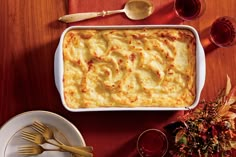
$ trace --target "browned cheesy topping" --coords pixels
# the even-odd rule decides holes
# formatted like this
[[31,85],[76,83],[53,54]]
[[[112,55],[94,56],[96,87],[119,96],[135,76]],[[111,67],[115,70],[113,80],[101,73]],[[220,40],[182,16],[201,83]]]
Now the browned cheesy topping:
[[70,108],[84,108],[107,107],[188,107],[194,102],[196,94],[195,88],[196,84],[196,48],[195,37],[191,31],[182,29],[145,29],[121,30],[117,29],[115,30],[70,30],[65,36],[63,46],[64,70],[64,95],[66,103]]

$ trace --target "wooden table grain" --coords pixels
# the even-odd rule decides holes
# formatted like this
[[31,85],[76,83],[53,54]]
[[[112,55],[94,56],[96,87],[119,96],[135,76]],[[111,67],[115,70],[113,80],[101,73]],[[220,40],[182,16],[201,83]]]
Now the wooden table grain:
[[[11,118],[20,113],[32,110],[47,110],[62,115],[76,125],[81,132],[88,144],[95,146],[95,156],[117,157],[124,156],[137,156],[134,142],[137,135],[141,130],[155,125],[156,122],[160,122],[158,127],[162,127],[162,120],[158,120],[157,114],[162,114],[167,116],[166,121],[169,122],[168,116],[177,113],[169,112],[150,112],[148,118],[142,118],[147,113],[141,112],[106,112],[84,113],[72,113],[68,111],[62,106],[60,98],[55,86],[53,72],[54,55],[61,33],[68,26],[57,21],[58,17],[68,13],[68,2],[65,0],[2,0],[0,3],[0,97],[0,127]],[[220,89],[224,88],[226,81],[226,74],[230,77],[233,85],[236,85],[236,46],[225,48],[215,48],[208,44],[207,39],[209,32],[209,27],[216,18],[222,16],[231,16],[236,18],[236,13],[235,8],[236,4],[236,0],[206,0],[206,11],[203,16],[196,20],[190,22],[186,21],[181,23],[193,26],[197,29],[206,52],[206,81],[201,95],[201,99],[213,99],[217,94]],[[171,10],[172,0],[160,1],[156,3],[156,14],[163,14],[163,17],[158,19],[156,24],[169,24],[166,20],[168,19],[167,12]],[[115,137],[116,142],[113,146],[110,139]],[[87,6],[84,10],[92,9]],[[137,128],[137,132],[133,131]]]

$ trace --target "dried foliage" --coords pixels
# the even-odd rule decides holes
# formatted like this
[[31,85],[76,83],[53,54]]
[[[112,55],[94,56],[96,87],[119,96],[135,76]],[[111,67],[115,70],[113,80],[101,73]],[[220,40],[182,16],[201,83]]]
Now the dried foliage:
[[198,106],[194,109],[189,111],[182,117],[180,117],[178,123],[182,124],[175,127],[174,131],[175,135],[174,147],[171,151],[172,156],[177,157],[198,156],[202,156],[207,157],[215,155],[213,154],[218,154],[223,157],[231,156],[231,151],[236,148],[236,134],[235,125],[236,111],[235,113],[236,105],[236,87],[231,89],[231,83],[229,77],[227,77],[227,81],[226,88],[222,90],[214,101],[204,101],[200,102]]

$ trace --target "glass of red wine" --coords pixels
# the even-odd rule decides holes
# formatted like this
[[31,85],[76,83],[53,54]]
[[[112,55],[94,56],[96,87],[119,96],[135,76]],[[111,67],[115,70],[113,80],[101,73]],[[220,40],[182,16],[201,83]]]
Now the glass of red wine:
[[236,44],[236,19],[233,18],[228,16],[224,16],[216,19],[211,26],[210,33],[210,39],[216,46],[221,47],[226,47],[231,46]]
[[175,0],[174,3],[174,9],[177,16],[183,20],[184,20],[188,21],[193,20],[201,16],[205,11],[206,7],[205,0]]
[[161,131],[157,129],[150,129],[143,131],[139,136],[137,142],[137,149],[141,157],[163,157],[166,153],[168,149],[168,140],[165,134]]

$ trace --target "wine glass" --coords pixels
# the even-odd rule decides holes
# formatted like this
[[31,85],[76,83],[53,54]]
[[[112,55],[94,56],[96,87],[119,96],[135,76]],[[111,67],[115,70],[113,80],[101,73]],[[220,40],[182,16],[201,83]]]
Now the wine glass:
[[205,0],[175,0],[174,3],[174,9],[177,16],[183,20],[190,21],[188,20],[193,20],[201,16],[205,11],[206,7]]
[[139,135],[137,142],[137,149],[141,157],[163,157],[166,153],[168,149],[168,141],[166,135],[161,131],[157,129],[148,129],[144,131]]
[[210,31],[210,41],[216,45],[216,46],[221,47],[226,47],[231,46],[236,44],[236,19],[235,19],[232,17],[227,16],[223,16],[216,19],[211,26]]

